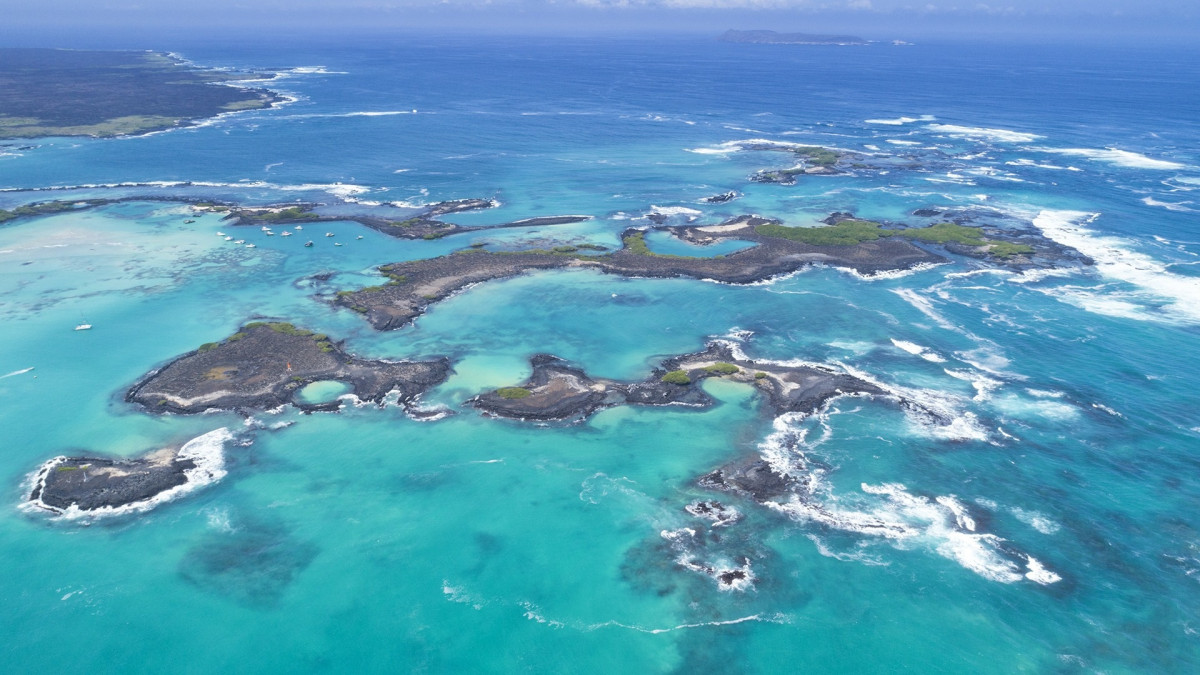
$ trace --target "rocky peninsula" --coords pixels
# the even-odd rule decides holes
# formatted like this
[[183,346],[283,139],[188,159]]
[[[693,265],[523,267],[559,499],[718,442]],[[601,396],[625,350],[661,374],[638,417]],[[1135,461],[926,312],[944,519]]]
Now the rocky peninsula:
[[302,388],[315,382],[335,381],[347,385],[360,401],[381,402],[390,392],[398,392],[398,403],[405,404],[413,401],[423,392],[445,380],[451,369],[446,358],[415,362],[398,362],[363,360],[346,353],[340,344],[325,336],[281,322],[255,322],[246,324],[237,332],[219,343],[208,343],[149,374],[127,392],[126,401],[138,404],[151,413],[193,414],[215,409],[258,411],[290,403],[304,410],[337,410],[338,400],[307,404],[296,395]]
[[542,354],[531,358],[533,373],[526,382],[479,395],[468,402],[491,416],[534,421],[576,421],[585,419],[600,409],[618,405],[658,406],[669,405],[710,406],[714,401],[700,386],[705,379],[719,377],[750,384],[763,394],[766,407],[774,417],[789,412],[813,413],[833,398],[845,395],[889,395],[887,391],[876,385],[833,368],[817,364],[788,365],[742,358],[727,342],[713,341],[701,352],[668,358],[643,381],[627,382],[592,377],[554,356]]
[[[501,252],[472,249],[441,257],[382,265],[379,270],[388,280],[386,284],[339,292],[332,302],[362,314],[377,330],[399,329],[424,312],[426,308],[471,284],[510,277],[532,270],[569,268],[588,269],[626,277],[659,278],[683,277],[736,284],[760,282],[816,263],[847,268],[868,275],[946,261],[942,256],[919,247],[903,237],[815,244],[777,234],[776,230],[762,230],[763,226],[781,227],[778,221],[745,215],[719,225],[695,228],[711,239],[735,239],[753,242],[758,245],[723,256],[707,258],[655,254],[646,244],[643,230],[629,229],[622,234],[623,248],[603,255],[579,246],[563,246],[548,250]],[[817,230],[825,228],[784,228],[788,230]]]
[[355,222],[389,236],[398,238],[432,240],[452,235],[475,231],[508,228],[531,227],[575,223],[589,220],[591,216],[573,215],[534,217],[490,226],[463,226],[441,220],[443,215],[497,207],[498,201],[472,198],[438,202],[425,206],[423,210],[415,215],[400,219],[392,219],[364,214],[342,215],[325,215],[316,211],[320,204],[304,204],[262,207],[230,207],[216,204],[210,210],[227,211],[226,219],[231,220],[233,225],[286,225],[322,222]]

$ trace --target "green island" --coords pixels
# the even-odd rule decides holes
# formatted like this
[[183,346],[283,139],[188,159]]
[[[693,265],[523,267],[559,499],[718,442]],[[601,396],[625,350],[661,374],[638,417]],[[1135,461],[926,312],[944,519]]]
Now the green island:
[[1016,255],[1033,253],[1033,247],[1025,244],[985,239],[982,228],[944,222],[924,227],[893,230],[883,228],[879,222],[847,218],[823,227],[791,227],[773,223],[758,225],[756,232],[764,236],[775,237],[820,246],[851,246],[885,237],[899,236],[930,243],[945,245],[955,244],[965,247],[979,249],[996,258],[1008,258]]
[[262,79],[262,74],[236,73],[198,68],[167,54],[143,51],[94,51],[23,48],[5,48],[0,50],[0,139],[64,136],[110,137],[147,133],[186,125],[224,113],[270,107],[283,99],[271,91],[240,86],[235,82]]

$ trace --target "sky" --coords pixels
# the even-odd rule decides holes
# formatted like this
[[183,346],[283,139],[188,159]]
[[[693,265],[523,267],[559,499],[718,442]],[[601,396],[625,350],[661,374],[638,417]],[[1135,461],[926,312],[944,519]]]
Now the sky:
[[1122,37],[1133,40],[1147,38],[1200,43],[1200,0],[873,0],[191,0],[0,0],[0,46],[69,46],[90,41],[186,38],[215,32],[230,39],[263,35],[264,30],[288,31],[294,34],[356,35],[437,32],[580,35],[598,33],[634,34],[655,33],[717,34],[729,28],[860,35],[869,39],[927,40],[954,36],[969,38],[1071,38]]

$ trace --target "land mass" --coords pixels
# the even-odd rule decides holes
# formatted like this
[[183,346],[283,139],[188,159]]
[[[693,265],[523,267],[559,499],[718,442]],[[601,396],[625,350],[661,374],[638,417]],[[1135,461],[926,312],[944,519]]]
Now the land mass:
[[268,107],[284,100],[274,92],[237,85],[236,81],[263,78],[261,74],[224,72],[199,68],[168,54],[140,51],[95,51],[19,48],[5,48],[0,52],[0,139],[52,136],[83,136],[104,137],[137,134],[183,126],[224,113]]
[[398,362],[363,360],[347,354],[342,347],[325,336],[282,322],[251,322],[220,343],[208,343],[149,374],[127,392],[126,401],[141,405],[147,412],[193,414],[212,409],[262,410],[290,403],[304,410],[337,410],[338,402],[307,403],[296,396],[308,384],[320,381],[335,381],[349,385],[356,397],[362,401],[381,402],[388,393],[397,392],[399,404],[408,404],[428,389],[444,381],[450,372],[449,360],[444,358],[418,362]]
[[508,228],[545,226],[575,223],[589,220],[591,216],[575,215],[545,216],[530,218],[489,226],[463,226],[443,221],[441,217],[450,214],[497,207],[498,203],[487,199],[472,198],[438,202],[425,206],[421,212],[406,218],[394,219],[362,214],[342,215],[324,215],[315,211],[317,204],[302,204],[283,206],[253,207],[230,207],[226,205],[212,205],[209,209],[228,212],[227,218],[235,225],[282,225],[352,221],[395,238],[433,240],[452,235],[475,231]]
[[661,406],[670,405],[710,406],[714,400],[699,386],[705,378],[720,377],[749,384],[761,391],[773,416],[791,412],[811,413],[820,409],[832,398],[845,395],[884,395],[888,392],[874,384],[828,367],[815,364],[794,366],[740,358],[726,343],[715,341],[708,344],[704,351],[668,358],[643,381],[627,382],[591,377],[554,356],[543,354],[531,358],[533,373],[525,383],[488,392],[471,399],[470,404],[490,415],[515,419],[545,421],[575,421],[584,419],[600,409],[617,405]]
[[623,248],[600,256],[576,246],[562,246],[547,250],[500,252],[472,249],[441,257],[382,265],[379,270],[390,281],[381,285],[339,292],[332,302],[362,314],[377,330],[399,329],[424,312],[426,308],[471,284],[510,277],[532,270],[569,268],[588,269],[628,277],[659,278],[683,277],[738,284],[752,283],[793,272],[807,265],[820,264],[849,268],[866,275],[946,261],[944,257],[916,246],[904,238],[898,237],[840,244],[815,244],[759,232],[759,226],[778,225],[778,221],[745,215],[717,226],[697,228],[727,238],[749,241],[758,245],[723,256],[705,258],[654,254],[646,245],[643,231],[632,229],[622,233]]
[[728,30],[718,38],[724,42],[762,44],[811,45],[868,45],[868,41],[856,36],[848,35],[831,35],[796,33],[780,33],[770,30],[752,30],[746,31]]

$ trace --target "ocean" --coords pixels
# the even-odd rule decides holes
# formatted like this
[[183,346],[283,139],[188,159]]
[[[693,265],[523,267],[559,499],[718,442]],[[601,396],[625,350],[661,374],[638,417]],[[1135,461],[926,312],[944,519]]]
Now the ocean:
[[[222,116],[195,127],[124,139],[50,138],[0,144],[0,209],[50,199],[129,198],[121,203],[0,224],[0,465],[8,498],[0,514],[0,662],[6,672],[927,672],[1195,672],[1200,666],[1200,365],[1200,59],[1195,49],[955,43],[834,48],[728,44],[700,38],[612,39],[426,37],[383,45],[184,48],[179,55],[201,66],[278,72],[265,86],[288,95],[288,105]],[[589,243],[619,247],[621,231],[651,222],[706,225],[749,212],[811,226],[835,212],[910,224],[936,222],[916,209],[968,214],[979,224],[1030,230],[1090,257],[1094,264],[1022,271],[951,254],[944,265],[870,278],[824,266],[741,287],[687,279],[626,279],[578,269],[541,272],[469,287],[398,331],[378,333],[357,315],[321,301],[334,290],[379,283],[378,264],[443,255],[478,243],[513,248]],[[144,374],[259,317],[283,320],[344,340],[350,352],[376,359],[451,357],[455,373],[420,404],[449,414],[427,422],[347,398],[340,412],[149,416],[124,401],[124,392]],[[550,352],[599,377],[640,380],[666,357],[699,350],[719,338],[754,359],[832,364],[940,412],[937,419],[883,398],[840,397],[817,415],[773,418],[751,386],[708,380],[716,407],[610,408],[577,425],[548,425],[483,417],[466,399],[526,379],[531,355]],[[58,519],[25,507],[30,473],[56,455],[134,456],[187,441],[221,468],[208,481],[138,513]],[[585,223],[471,232],[432,241],[393,239],[351,221],[305,226],[305,236],[269,237],[254,227],[229,231],[257,248],[225,242],[221,213],[196,213],[182,200],[217,199],[253,205],[320,201],[326,213],[417,213],[423,204],[462,198],[497,199],[499,207],[445,217],[462,225],[492,225],[535,216],[591,215]],[[700,475],[756,455],[809,484],[816,499],[762,503],[698,486]],[[832,147],[868,156],[873,167],[781,185],[749,181],[754,172],[791,166],[789,153],[749,149],[764,142]],[[741,516],[723,525],[688,514],[689,503],[717,499]],[[681,241],[655,234],[648,245],[663,253],[703,256]],[[710,569],[747,569],[747,583],[724,588]],[[701,201],[734,190],[732,202]]]

